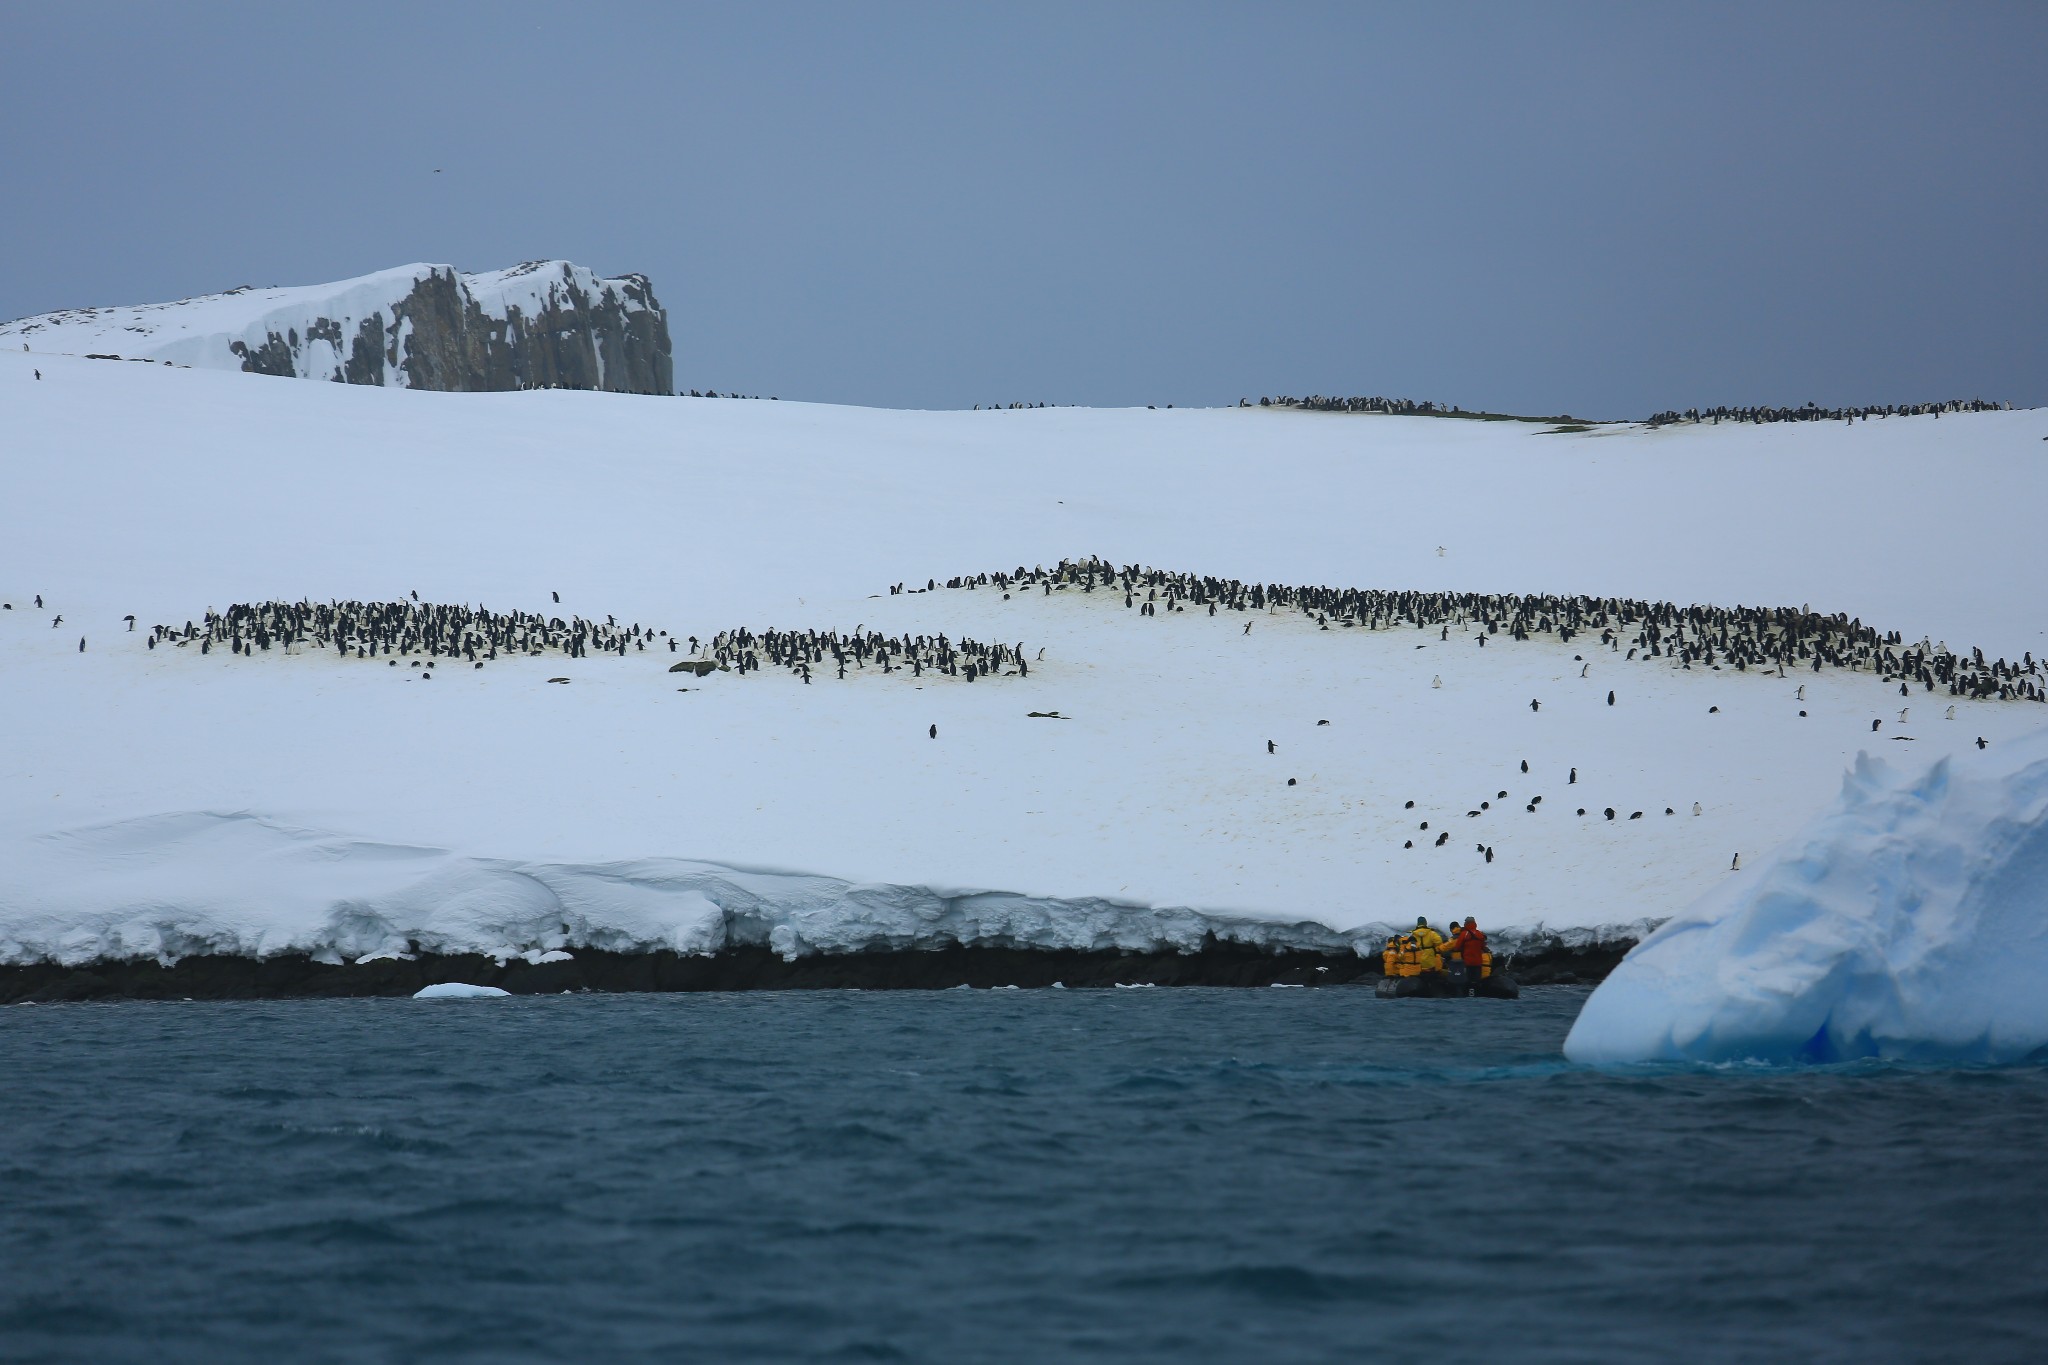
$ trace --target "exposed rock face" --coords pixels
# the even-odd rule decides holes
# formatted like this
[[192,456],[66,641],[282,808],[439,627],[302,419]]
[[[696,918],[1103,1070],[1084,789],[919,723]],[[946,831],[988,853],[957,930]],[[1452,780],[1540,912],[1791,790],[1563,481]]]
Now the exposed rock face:
[[605,279],[567,261],[530,262],[502,271],[467,276],[447,266],[415,265],[326,286],[263,290],[245,288],[175,303],[52,313],[0,325],[0,338],[42,351],[106,354],[262,374],[447,391],[493,391],[550,387],[661,395],[673,392],[673,360],[665,312],[644,275]]

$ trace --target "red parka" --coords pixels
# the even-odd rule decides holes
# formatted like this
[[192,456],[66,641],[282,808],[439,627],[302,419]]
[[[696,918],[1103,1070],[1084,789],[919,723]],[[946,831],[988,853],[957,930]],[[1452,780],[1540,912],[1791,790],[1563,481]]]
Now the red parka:
[[1475,926],[1467,924],[1456,929],[1450,941],[1450,948],[1469,966],[1483,966],[1486,952],[1487,936]]

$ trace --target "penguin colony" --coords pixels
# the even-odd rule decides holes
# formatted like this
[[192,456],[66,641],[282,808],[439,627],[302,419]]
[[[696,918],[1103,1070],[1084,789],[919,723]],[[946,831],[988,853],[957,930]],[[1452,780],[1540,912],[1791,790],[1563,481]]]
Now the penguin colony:
[[[1350,412],[1413,416],[1464,416],[1464,410],[1458,406],[1429,401],[1418,401],[1377,396],[1367,397],[1334,397],[1315,395],[1301,398],[1289,396],[1261,397],[1256,405],[1262,408],[1282,407],[1327,412]],[[1247,400],[1240,400],[1240,407],[1251,406]]]
[[[1790,669],[1870,671],[1898,684],[1970,699],[2048,701],[2048,681],[2029,651],[2018,664],[1923,641],[1909,646],[1897,632],[1881,633],[1855,619],[1791,608],[1687,606],[1622,598],[1368,590],[1262,584],[1113,563],[1091,557],[1039,568],[949,577],[948,589],[1122,594],[1125,607],[1145,616],[1186,611],[1299,612],[1322,628],[1438,628],[1447,640],[1449,628],[1524,641],[1543,634],[1566,644],[1597,631],[1599,644],[1631,661],[1667,658],[1681,668]],[[148,643],[225,645],[236,655],[306,643],[367,659],[382,654],[461,658],[479,665],[505,654],[586,656],[680,647],[674,636],[638,625],[409,601],[311,603],[237,604],[194,625],[153,627]],[[768,662],[808,679],[812,667],[831,659],[837,677],[872,667],[966,679],[1030,674],[1026,648],[932,635],[892,637],[873,631],[796,631],[735,629],[711,637],[709,657],[744,674]]]
[[[235,656],[304,645],[362,659],[384,656],[463,659],[478,667],[503,655],[539,657],[551,653],[581,659],[594,653],[626,655],[667,644],[669,653],[680,653],[681,641],[665,632],[606,618],[603,622],[419,602],[314,602],[234,604],[223,613],[207,612],[201,623],[153,627],[146,644],[197,645],[202,655],[224,644]],[[839,678],[874,665],[887,674],[901,669],[970,681],[989,676],[1029,676],[1024,645],[993,645],[941,635],[892,638],[878,632],[754,631],[742,629],[719,632],[709,643],[709,658],[742,674],[776,664],[809,681],[811,666],[833,658]],[[690,654],[698,655],[698,640],[689,638]]]
[[1029,676],[1029,662],[1024,645],[989,645],[965,638],[950,641],[946,635],[889,637],[878,632],[856,630],[843,636],[835,631],[765,631],[758,634],[745,629],[721,632],[711,640],[712,657],[741,673],[761,670],[764,656],[770,665],[780,666],[809,684],[813,664],[823,668],[829,656],[837,678],[846,678],[849,667],[859,673],[872,664],[886,674],[906,669],[915,677],[934,675],[971,681],[992,676]]
[[1796,608],[1686,606],[1624,598],[1367,590],[1261,584],[1088,559],[1063,561],[1052,571],[1037,568],[950,578],[946,588],[995,587],[1007,591],[1122,593],[1125,606],[1145,615],[1188,611],[1297,611],[1322,628],[1394,629],[1400,627],[1476,630],[1479,642],[1500,634],[1521,642],[1542,634],[1566,643],[1597,632],[1600,644],[1632,661],[1664,657],[1683,667],[1822,671],[1823,666],[1882,674],[1884,680],[1973,699],[2048,701],[2048,680],[2029,651],[2020,663],[1986,659],[1981,648],[1960,655],[1925,640],[1909,646],[1898,632],[1881,633],[1844,614],[1823,615]]
[[[1764,424],[1791,422],[1868,420],[1872,417],[1935,415],[1950,413],[2010,410],[2010,404],[1979,399],[1921,403],[1824,408],[1812,403],[1797,408],[1764,406],[1695,408],[1657,412],[1646,421],[1653,428],[1682,422],[1717,424],[1722,421]],[[1306,397],[1260,397],[1256,406],[1263,408],[1291,408],[1323,412],[1373,413],[1387,415],[1451,417],[1473,416],[1457,405],[1377,396],[1341,397],[1313,395]],[[1240,400],[1239,407],[1251,406],[1249,400]]]
[[575,658],[645,649],[667,635],[635,624],[622,626],[609,616],[602,623],[575,616],[563,618],[421,602],[313,602],[234,604],[223,613],[207,612],[200,623],[153,627],[147,643],[151,649],[161,642],[182,647],[196,643],[202,654],[224,644],[236,655],[308,645],[363,659],[384,655],[462,658],[479,666],[503,655],[537,656],[552,652]]
[[2009,410],[2010,404],[1977,399],[1922,404],[1824,408],[1811,403],[1799,408],[1763,407],[1688,409],[1683,412],[1668,410],[1653,415],[1647,422],[1653,428],[1682,422],[1717,424],[1723,420],[1761,424],[1792,422],[1868,420],[1872,417],[1939,415],[1944,412],[1976,412]]

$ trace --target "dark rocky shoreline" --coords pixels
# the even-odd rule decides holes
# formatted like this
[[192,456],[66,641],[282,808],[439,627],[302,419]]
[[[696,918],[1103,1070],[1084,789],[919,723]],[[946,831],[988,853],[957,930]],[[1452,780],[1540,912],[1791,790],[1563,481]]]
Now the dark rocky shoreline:
[[[1247,987],[1371,984],[1381,976],[1378,957],[1308,951],[1271,951],[1246,945],[1216,944],[1188,953],[1057,950],[972,946],[809,955],[787,961],[764,947],[735,947],[711,956],[684,956],[672,952],[624,953],[578,948],[570,960],[537,964],[470,954],[430,954],[345,965],[326,965],[301,954],[270,957],[191,956],[167,968],[152,959],[104,961],[75,966],[46,962],[0,966],[0,1004],[130,1000],[213,1000],[408,996],[430,984],[457,982],[500,987],[514,994],[860,989],[869,990],[934,990],[958,987],[1103,988],[1119,985]],[[1590,983],[1603,978],[1633,945],[1622,940],[1589,948],[1555,944],[1508,959],[1505,967],[1524,985]]]

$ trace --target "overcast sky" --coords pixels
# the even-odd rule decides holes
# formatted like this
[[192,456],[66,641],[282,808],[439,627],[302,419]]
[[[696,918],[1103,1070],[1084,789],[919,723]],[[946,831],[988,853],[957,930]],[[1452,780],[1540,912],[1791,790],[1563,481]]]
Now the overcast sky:
[[317,283],[421,259],[476,270],[558,255],[609,273],[647,272],[670,313],[679,385],[891,407],[1004,402],[1215,404],[1264,393],[1386,394],[1522,412],[1624,417],[1695,404],[1899,402],[1972,395],[2048,404],[2048,4],[1166,4],[872,5],[99,3],[0,3],[0,315],[175,298],[241,284]]

